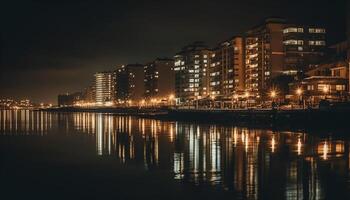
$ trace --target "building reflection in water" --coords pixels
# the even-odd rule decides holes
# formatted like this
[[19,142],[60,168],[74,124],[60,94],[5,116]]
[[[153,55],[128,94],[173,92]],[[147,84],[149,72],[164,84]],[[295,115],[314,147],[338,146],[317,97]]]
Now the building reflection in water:
[[38,135],[38,136],[47,134],[49,130],[53,128],[53,120],[56,116],[51,114],[47,112],[38,112],[27,110],[0,110],[0,135]]
[[149,119],[140,119],[128,116],[116,116],[104,114],[87,113],[59,114],[20,110],[22,111],[0,111],[0,134],[35,135],[43,135],[50,134],[51,129],[56,128],[66,134],[78,133],[90,136],[96,140],[96,155],[101,156],[113,156],[122,163],[140,164],[147,170],[166,169],[171,173],[177,181],[189,182],[198,185],[211,185],[233,191],[243,199],[278,199],[282,198],[293,199],[320,199],[328,197],[325,189],[327,182],[320,171],[336,169],[338,174],[348,177],[350,166],[349,141],[327,138],[321,138],[300,132],[278,132],[274,131],[224,126],[174,122],[165,122]]
[[[141,163],[149,170],[158,168],[171,169],[176,180],[193,183],[198,185],[202,184],[218,186],[235,192],[245,199],[272,198],[284,197],[290,199],[325,198],[324,187],[320,174],[321,167],[329,165],[340,165],[346,174],[349,169],[349,143],[342,140],[335,140],[331,138],[322,139],[298,132],[275,132],[268,130],[259,130],[244,128],[210,125],[202,125],[173,122],[162,122],[157,120],[139,119],[127,116],[114,116],[98,114],[83,114],[75,119],[89,118],[97,121],[96,132],[97,155],[111,155],[116,156],[124,163],[128,162]],[[76,127],[80,127],[82,131],[95,129],[81,126],[80,122],[75,121]],[[88,121],[87,125],[95,124]]]

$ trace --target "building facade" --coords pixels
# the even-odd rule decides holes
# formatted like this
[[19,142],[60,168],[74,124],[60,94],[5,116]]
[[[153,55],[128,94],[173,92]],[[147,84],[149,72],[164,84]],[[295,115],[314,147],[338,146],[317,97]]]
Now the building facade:
[[210,60],[209,74],[210,78],[210,95],[217,96],[227,97],[231,97],[235,93],[245,90],[245,72],[244,49],[244,41],[243,37],[235,37],[223,42],[217,47],[213,51]]
[[245,79],[246,77],[245,86],[247,91],[254,96],[260,96],[265,94],[269,87],[269,82],[272,80],[270,79],[277,76],[282,73],[284,62],[283,28],[284,29],[286,24],[285,20],[279,19],[268,19],[261,25],[257,26],[250,30],[246,33],[245,46],[245,58],[246,62]]
[[95,73],[95,89],[94,87],[95,95],[95,101],[96,105],[103,106],[103,105],[112,104],[115,98],[115,76],[113,72],[97,72],[99,73]]
[[127,64],[129,65],[124,65],[118,68],[115,73],[116,75],[116,80],[115,84],[116,90],[116,98],[117,102],[122,103],[133,101],[139,101],[143,99],[144,97],[144,72],[143,65],[139,64]]
[[164,58],[158,58],[153,61],[144,65],[144,76],[145,98],[148,99],[154,98],[158,99],[162,99],[167,98],[171,95],[174,95],[175,91],[175,80],[174,63],[174,59]]
[[326,49],[326,32],[325,28],[313,26],[309,26],[295,25],[287,24],[283,31],[283,39],[285,54],[285,62],[283,72],[285,74],[295,75],[299,73],[302,74],[307,71],[315,68],[320,62],[324,58]]
[[296,96],[295,90],[300,89],[303,93],[303,98],[313,104],[318,104],[320,100],[325,99],[331,101],[341,101],[346,100],[348,96],[349,86],[348,85],[349,69],[345,61],[338,61],[334,62],[320,64],[317,68],[308,71],[306,74],[308,77],[300,81],[290,84],[291,88],[291,96]]
[[245,53],[246,67],[245,73],[246,83],[245,81],[246,90],[256,97],[261,97],[265,98],[267,93],[273,88],[272,81],[274,79],[278,79],[279,76],[289,75],[295,77],[299,74],[301,75],[307,71],[316,67],[317,63],[321,62],[324,55],[326,44],[325,39],[326,30],[321,27],[298,25],[288,23],[283,19],[274,18],[265,20],[262,24],[255,27],[246,33],[245,46]]
[[194,43],[183,47],[181,51],[174,56],[175,85],[175,94],[177,103],[183,103],[200,98],[206,97],[210,95],[209,86],[209,72],[210,60],[211,52],[206,45],[201,42],[196,42]]

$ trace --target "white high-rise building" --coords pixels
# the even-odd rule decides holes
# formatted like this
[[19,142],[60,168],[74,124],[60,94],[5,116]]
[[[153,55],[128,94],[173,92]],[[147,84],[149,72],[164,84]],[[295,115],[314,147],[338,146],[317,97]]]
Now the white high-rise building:
[[114,87],[115,85],[115,77],[113,72],[99,72],[94,75],[95,77],[95,89],[96,95],[95,93],[96,100],[96,104],[99,105],[112,105],[114,101],[114,97],[115,91]]

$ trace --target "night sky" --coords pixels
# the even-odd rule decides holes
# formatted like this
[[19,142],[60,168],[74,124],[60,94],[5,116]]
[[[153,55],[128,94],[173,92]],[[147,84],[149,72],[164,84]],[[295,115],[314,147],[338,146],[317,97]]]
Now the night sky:
[[221,1],[217,0],[185,1],[180,0],[174,1],[120,1],[110,1],[73,1],[50,1],[46,0],[26,1],[7,0],[7,3],[2,2],[0,6],[1,20],[1,50],[0,97],[29,98],[37,102],[41,101],[55,103],[57,94],[68,92],[80,91],[92,81],[93,73],[97,71],[114,69],[117,65],[129,63],[141,63],[149,61],[157,57],[171,57],[183,46],[193,41],[203,40],[211,46],[234,35],[240,34],[270,16],[284,17],[294,22],[324,25],[328,30],[328,43],[334,43],[345,39],[345,0],[319,1],[314,0],[274,1],[269,0]]

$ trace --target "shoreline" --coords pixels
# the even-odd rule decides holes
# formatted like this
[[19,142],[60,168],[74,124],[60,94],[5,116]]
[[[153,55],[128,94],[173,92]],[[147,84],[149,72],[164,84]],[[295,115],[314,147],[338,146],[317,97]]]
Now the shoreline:
[[346,130],[350,129],[350,109],[339,109],[335,108],[319,109],[282,110],[274,110],[270,109],[260,110],[247,109],[243,110],[213,109],[208,110],[200,109],[186,109],[158,108],[140,108],[136,107],[122,108],[87,108],[66,107],[62,108],[57,108],[41,109],[41,111],[70,113],[79,112],[98,113],[133,116],[143,118],[148,118],[171,121],[197,122],[202,123],[208,123],[231,124],[249,126],[254,126],[270,128],[283,128],[300,130],[301,129],[342,129]]

